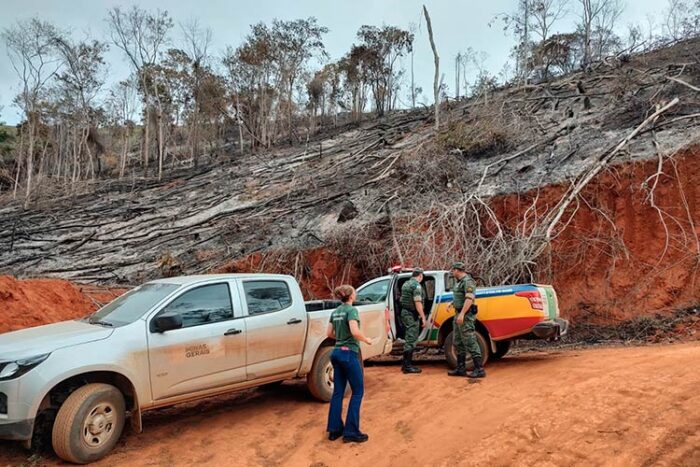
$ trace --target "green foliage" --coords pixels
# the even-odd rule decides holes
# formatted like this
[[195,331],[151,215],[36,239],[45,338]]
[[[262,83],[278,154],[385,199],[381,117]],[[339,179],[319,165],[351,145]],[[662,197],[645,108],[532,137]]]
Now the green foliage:
[[0,161],[2,161],[10,152],[14,145],[14,136],[12,131],[10,127],[5,126],[1,121],[0,123]]
[[397,64],[399,58],[411,52],[413,48],[414,35],[408,31],[386,25],[381,28],[374,26],[364,25],[358,30],[357,37],[360,43],[353,45],[350,51],[338,64],[340,70],[344,73],[347,84],[353,94],[353,102],[358,91],[368,84],[371,89],[374,100],[375,113],[380,116],[393,108],[402,73]]
[[12,137],[8,131],[7,127],[5,127],[0,121],[0,144],[3,144],[10,140],[11,140]]

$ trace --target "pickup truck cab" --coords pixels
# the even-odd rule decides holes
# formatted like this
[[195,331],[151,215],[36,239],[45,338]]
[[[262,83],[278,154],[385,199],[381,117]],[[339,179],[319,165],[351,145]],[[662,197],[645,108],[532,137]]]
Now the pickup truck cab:
[[[517,285],[490,287],[476,287],[476,302],[478,310],[476,323],[477,337],[483,356],[484,364],[490,359],[499,359],[507,353],[513,340],[522,339],[544,339],[555,340],[566,334],[569,322],[560,318],[556,292],[551,285],[522,284]],[[456,353],[453,346],[452,330],[455,311],[452,305],[453,296],[451,290],[455,280],[448,270],[425,271],[423,284],[426,295],[424,306],[427,324],[420,332],[418,346],[428,348],[444,348],[448,364],[453,369],[456,365]],[[384,304],[390,318],[391,336],[395,341],[395,350],[401,349],[404,332],[400,317],[401,312],[400,295],[401,287],[411,276],[411,269],[393,268],[390,275],[377,278],[362,285],[357,291],[357,303]],[[468,366],[473,364],[468,359]]]
[[[101,458],[115,446],[129,414],[135,431],[141,432],[141,415],[143,411],[294,378],[306,378],[310,392],[319,399],[329,401],[333,388],[333,375],[329,357],[334,342],[326,337],[327,322],[336,302],[305,302],[298,284],[292,276],[259,274],[231,274],[177,277],[149,282],[130,291],[86,318],[36,327],[0,335],[0,439],[15,439],[30,444],[37,426],[50,427],[53,447],[60,458],[75,463],[87,463]],[[363,331],[376,341],[370,346],[362,343],[361,352],[364,359],[390,352],[392,342],[388,337],[384,303],[358,305]]]

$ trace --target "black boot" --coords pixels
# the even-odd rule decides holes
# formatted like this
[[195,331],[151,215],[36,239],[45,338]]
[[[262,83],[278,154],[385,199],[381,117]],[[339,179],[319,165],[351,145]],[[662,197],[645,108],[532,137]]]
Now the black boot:
[[416,367],[412,365],[412,359],[413,351],[404,351],[403,356],[403,363],[402,372],[408,374],[414,374],[421,373],[421,369]]
[[467,373],[468,378],[482,378],[486,376],[486,374],[482,362],[482,357],[474,357],[472,358],[474,365],[473,371]]
[[455,369],[448,371],[448,376],[456,376],[461,377],[466,376],[467,372],[466,367],[466,355],[462,355],[458,354],[457,357],[457,365]]

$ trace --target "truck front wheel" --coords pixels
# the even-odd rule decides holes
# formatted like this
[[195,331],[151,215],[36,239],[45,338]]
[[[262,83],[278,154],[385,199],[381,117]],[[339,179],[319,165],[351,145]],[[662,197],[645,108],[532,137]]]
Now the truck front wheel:
[[[446,337],[444,345],[446,359],[449,368],[452,369],[456,368],[457,364],[457,357],[456,350],[453,343],[453,332],[450,332],[448,336]],[[476,333],[477,341],[482,354],[482,364],[486,364],[489,359],[490,354],[486,338],[478,331]],[[466,365],[468,370],[473,370],[473,362],[470,355],[467,355]]]
[[62,459],[69,462],[80,464],[86,464],[100,459],[113,449],[120,437],[125,424],[125,403],[123,395],[118,389],[111,385],[98,383],[85,385],[79,388],[70,395],[59,409],[54,424],[52,432],[52,445],[57,455]]
[[[307,386],[312,396],[321,401],[325,402],[329,402],[333,393],[334,387],[333,372],[333,368],[330,357],[334,347],[330,346],[326,346],[319,349],[314,360],[311,370],[307,376]],[[349,384],[346,388],[345,394],[347,395],[349,391]]]

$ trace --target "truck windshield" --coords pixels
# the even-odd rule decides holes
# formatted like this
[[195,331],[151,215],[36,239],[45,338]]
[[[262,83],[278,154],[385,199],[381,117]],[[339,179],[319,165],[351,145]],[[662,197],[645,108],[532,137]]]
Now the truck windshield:
[[140,318],[155,305],[174,291],[179,288],[179,285],[166,283],[149,283],[138,287],[130,291],[111,302],[85,319],[92,324],[110,326],[122,326],[131,323]]

